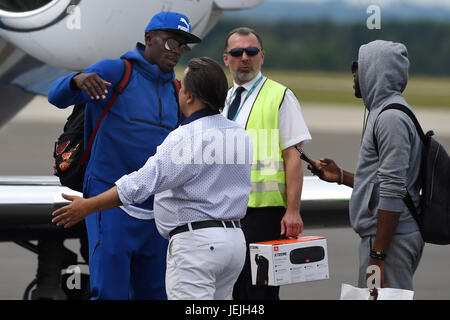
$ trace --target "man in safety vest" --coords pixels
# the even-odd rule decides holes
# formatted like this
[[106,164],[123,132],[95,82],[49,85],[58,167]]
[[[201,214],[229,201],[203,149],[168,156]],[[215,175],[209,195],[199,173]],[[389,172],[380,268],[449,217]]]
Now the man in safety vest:
[[[299,146],[311,140],[311,136],[303,118],[299,102],[291,90],[280,84],[263,76],[260,70],[264,60],[264,53],[261,38],[254,30],[244,27],[240,27],[230,32],[226,38],[223,56],[224,63],[230,70],[234,83],[228,93],[223,115],[245,127],[253,142],[253,162],[251,175],[252,187],[246,217],[241,221],[248,247],[249,243],[279,239],[280,236],[297,237],[303,230],[303,223],[300,213],[300,203],[303,181],[303,173],[301,160],[295,145]],[[233,291],[233,298],[237,300],[252,299],[279,299],[279,287],[266,286],[262,287],[253,286],[251,279],[250,258],[247,250],[246,262]]]

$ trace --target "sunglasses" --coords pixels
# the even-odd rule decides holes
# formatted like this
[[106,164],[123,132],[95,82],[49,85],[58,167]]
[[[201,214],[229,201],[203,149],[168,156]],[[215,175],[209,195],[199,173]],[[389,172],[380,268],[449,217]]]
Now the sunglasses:
[[191,50],[189,46],[186,44],[182,44],[177,41],[177,40],[170,38],[166,40],[165,45],[165,49],[169,51],[176,50],[174,49],[179,48],[180,50],[180,54],[183,55],[187,53]]
[[241,57],[245,51],[248,56],[255,56],[261,51],[259,48],[253,47],[250,47],[246,48],[235,48],[225,53],[229,54],[234,57]]
[[351,67],[352,74],[356,73],[356,72],[358,69],[358,63],[357,61],[353,61]]

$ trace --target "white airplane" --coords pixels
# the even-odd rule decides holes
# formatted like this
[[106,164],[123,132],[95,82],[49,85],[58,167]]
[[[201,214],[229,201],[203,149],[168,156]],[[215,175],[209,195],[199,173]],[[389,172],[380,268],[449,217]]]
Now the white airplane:
[[46,94],[53,81],[72,70],[81,70],[102,59],[119,57],[123,53],[133,48],[137,42],[144,42],[144,29],[153,15],[161,11],[175,11],[184,13],[190,20],[193,33],[202,38],[215,26],[224,11],[242,10],[254,7],[260,4],[262,0],[131,0],[124,1],[110,0],[0,0],[0,96],[9,98],[2,99],[0,111],[0,126],[13,117],[32,96],[23,93],[21,98],[13,98],[19,90],[10,86],[18,86],[33,94]]
[[263,0],[179,0],[175,1],[161,0],[157,1],[139,0],[118,1],[104,0],[40,0],[16,1],[0,0],[0,37],[32,56],[51,65],[70,70],[81,70],[99,60],[107,58],[115,58],[134,47],[135,43],[144,39],[144,29],[153,15],[161,11],[175,11],[184,13],[190,19],[193,33],[202,38],[209,32],[218,21],[223,11],[238,10],[256,7]]
[[[153,15],[161,11],[175,11],[184,13],[190,19],[193,33],[202,38],[215,26],[224,11],[248,9],[259,5],[263,0],[88,0],[0,0],[0,97],[0,127],[9,120],[36,94],[46,94],[53,81],[73,70],[81,70],[101,59],[114,58],[131,49],[138,42],[143,42],[145,27]],[[61,270],[71,264],[77,264],[76,255],[62,246],[63,239],[84,237],[84,229],[63,230],[54,226],[50,221],[50,212],[67,202],[61,196],[61,192],[74,193],[71,189],[61,186],[57,177],[0,176],[0,241],[13,241],[39,255],[38,274],[24,294],[24,298],[28,298],[30,289],[38,282],[42,285],[31,296],[36,299],[66,299],[68,293],[54,286],[54,277],[60,278]],[[309,225],[332,226],[348,224],[347,211],[351,189],[326,183],[314,177],[305,177],[302,199],[302,212]],[[32,244],[30,240],[39,240],[39,245]],[[54,274],[49,281],[48,273]]]

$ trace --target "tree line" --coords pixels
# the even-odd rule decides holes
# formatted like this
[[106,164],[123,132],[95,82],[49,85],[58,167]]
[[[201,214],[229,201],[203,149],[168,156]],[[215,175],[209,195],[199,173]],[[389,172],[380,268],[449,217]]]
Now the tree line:
[[264,68],[288,70],[349,72],[351,62],[357,60],[358,50],[361,45],[377,39],[390,40],[404,43],[407,47],[411,64],[410,72],[417,75],[450,76],[450,23],[423,21],[399,22],[386,22],[381,24],[381,29],[369,30],[364,23],[357,23],[339,24],[324,20],[320,21],[301,23],[291,21],[269,22],[257,22],[238,20],[228,20],[222,19],[190,54],[183,58],[182,63],[195,56],[209,56],[221,62],[225,38],[229,31],[239,26],[245,26],[255,29],[261,36],[266,54]]

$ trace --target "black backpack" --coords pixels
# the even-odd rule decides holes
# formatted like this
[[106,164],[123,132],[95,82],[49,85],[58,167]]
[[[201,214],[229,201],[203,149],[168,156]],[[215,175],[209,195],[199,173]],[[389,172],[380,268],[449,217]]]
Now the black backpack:
[[[430,130],[425,135],[413,112],[408,108],[399,104],[393,104],[384,108],[380,113],[390,109],[395,109],[403,111],[410,117],[414,124],[423,144],[423,150],[420,176],[422,189],[419,210],[416,209],[408,192],[404,199],[405,203],[418,223],[424,242],[443,245],[450,244],[450,174],[449,170],[450,166],[450,159],[446,151],[442,145],[433,138],[434,132]],[[377,151],[379,151],[374,133],[374,140]]]
[[59,177],[61,185],[77,191],[82,192],[84,176],[86,165],[89,159],[90,150],[96,134],[102,121],[114,102],[127,86],[131,76],[132,70],[132,65],[127,59],[123,59],[125,66],[125,70],[120,81],[113,89],[113,94],[98,121],[93,131],[86,147],[84,147],[84,134],[85,104],[81,104],[75,105],[72,112],[65,123],[63,132],[55,143],[54,147],[53,156],[55,160],[53,166],[53,174]]

